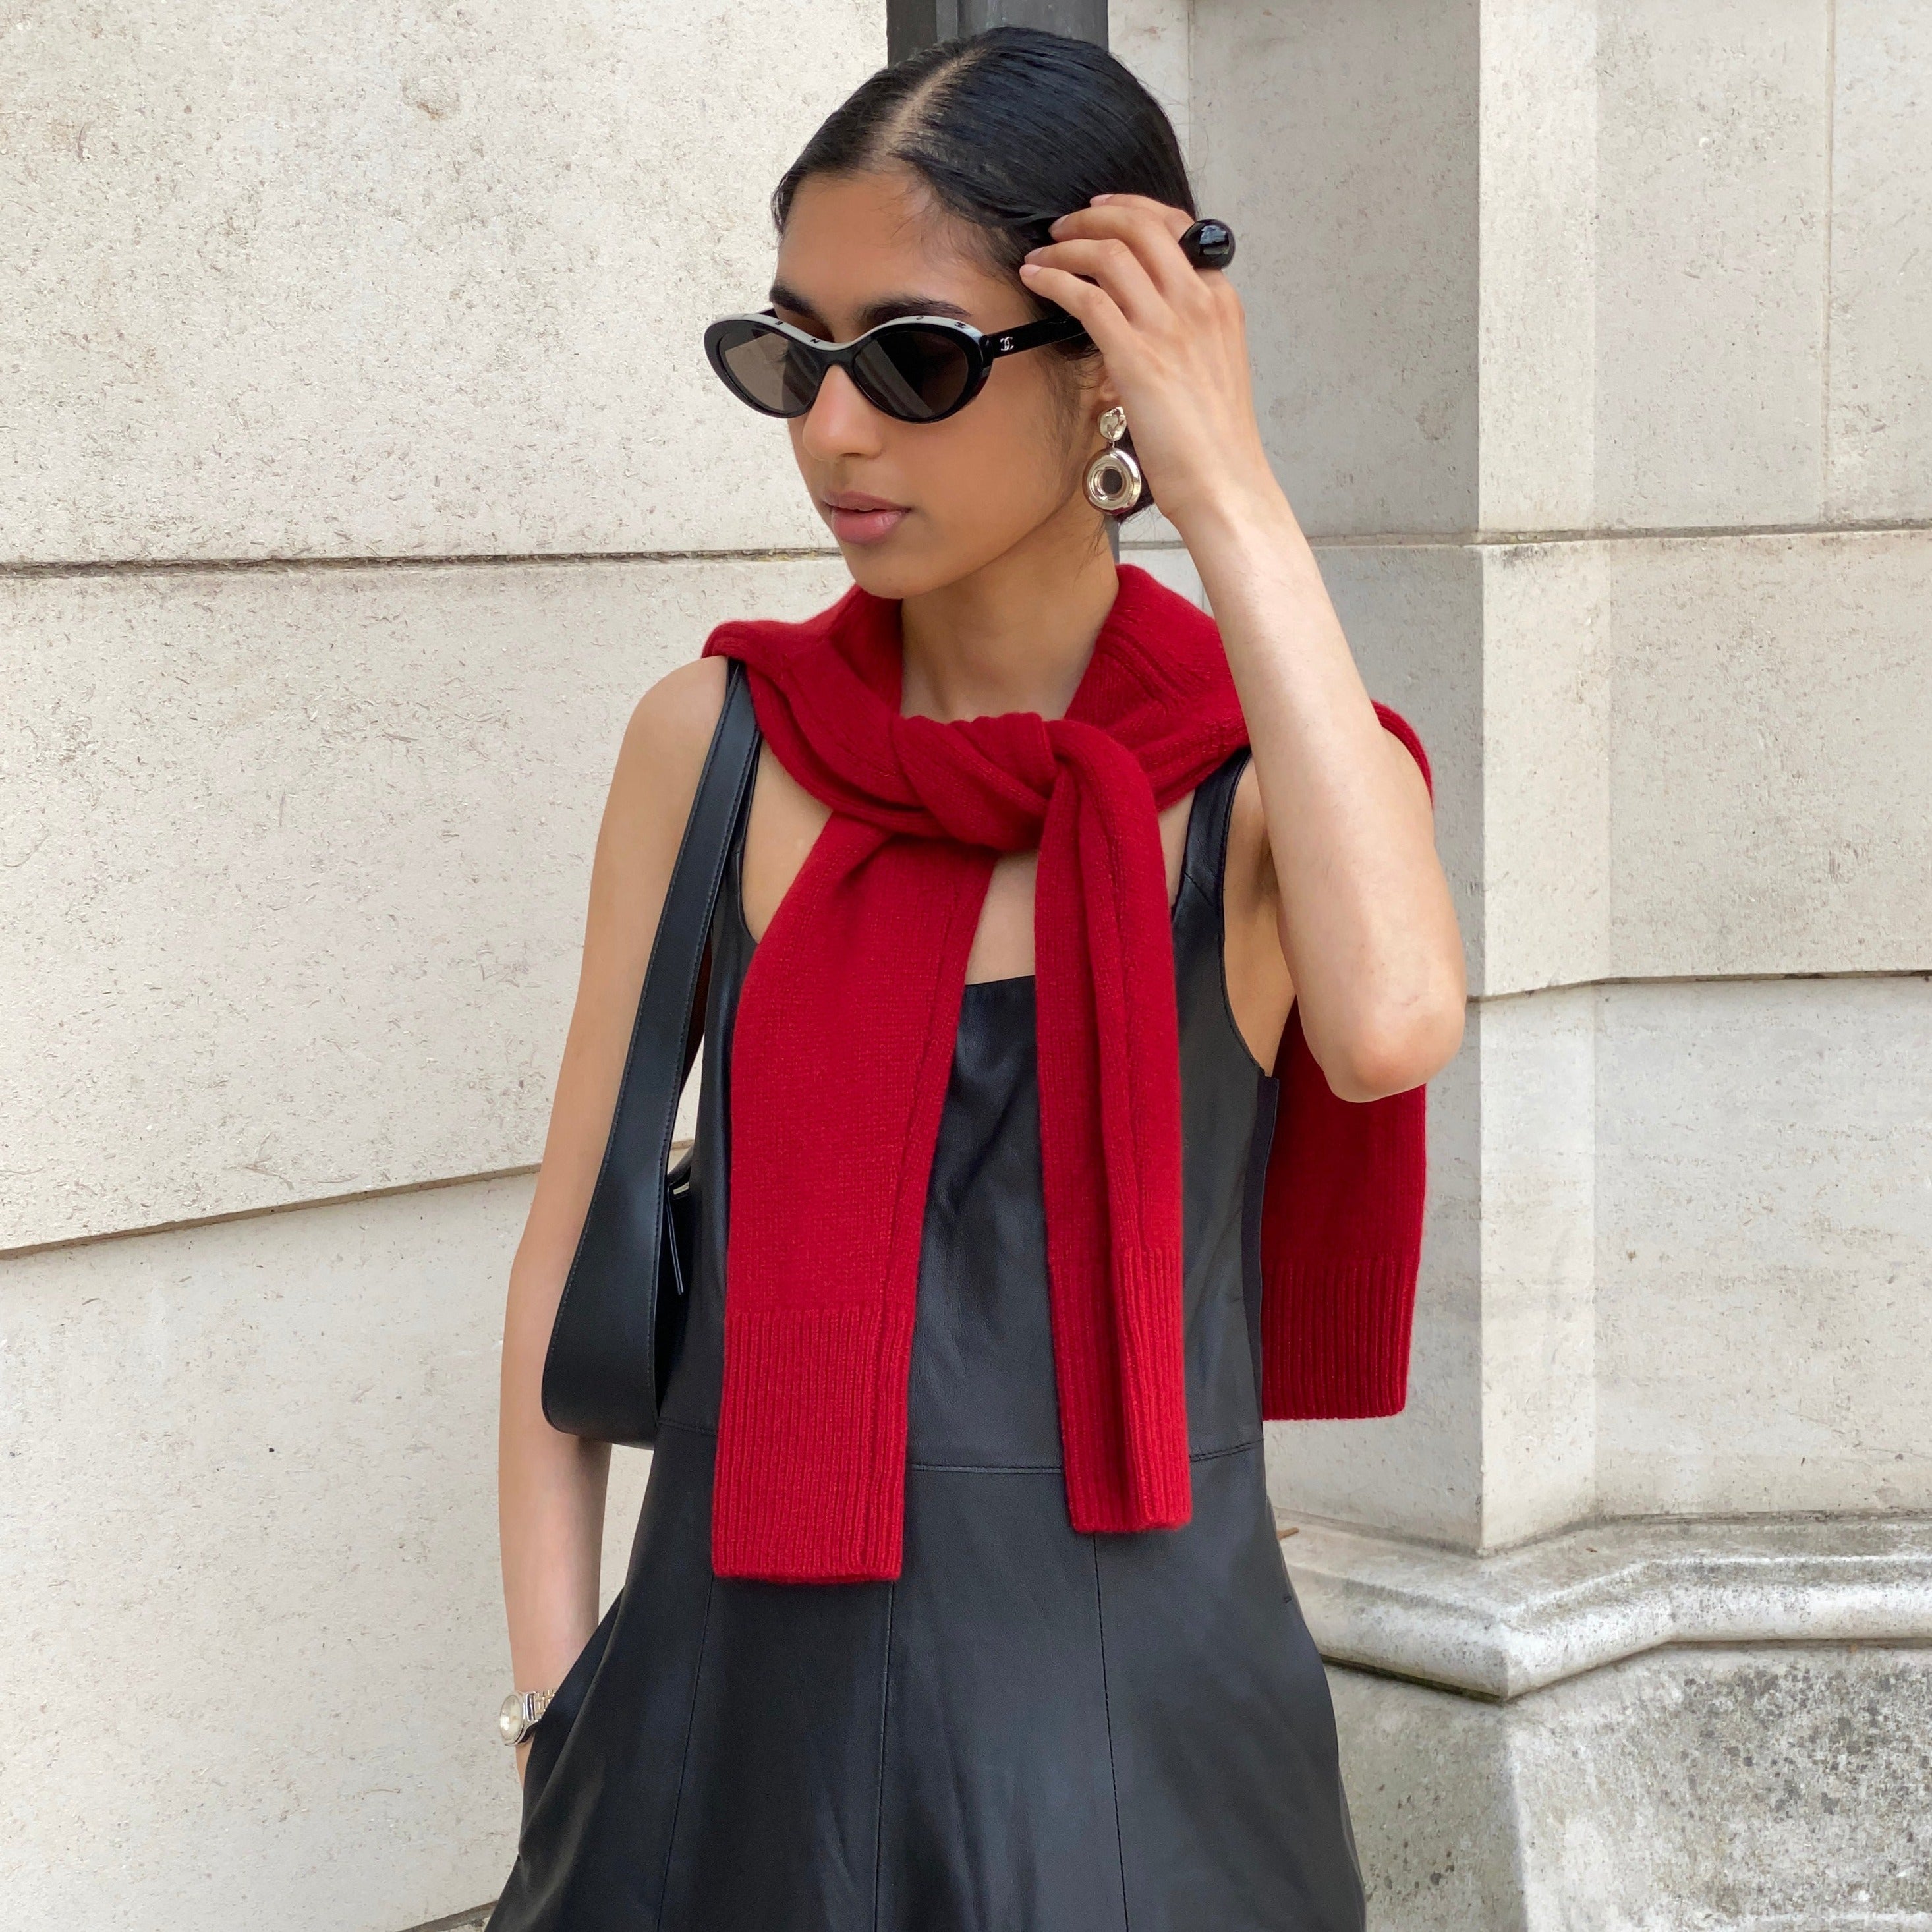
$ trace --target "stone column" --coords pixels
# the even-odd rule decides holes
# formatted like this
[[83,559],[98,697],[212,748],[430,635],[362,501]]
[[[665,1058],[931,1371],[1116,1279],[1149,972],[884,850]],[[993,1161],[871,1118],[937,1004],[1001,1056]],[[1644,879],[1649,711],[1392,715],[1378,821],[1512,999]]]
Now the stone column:
[[1234,224],[1266,432],[1372,688],[1414,719],[1437,760],[1441,836],[1467,938],[1474,997],[1466,1051],[1433,1090],[1433,1198],[1408,1410],[1395,1421],[1278,1427],[1270,1452],[1292,1573],[1332,1660],[1359,1832],[1381,1928],[1894,1923],[1932,1909],[1925,1738],[1931,1722],[1932,1552],[1932,676],[1924,614],[1932,600],[1932,142],[1924,112],[1932,10],[1873,0],[1195,1],[1190,118],[1202,206]]

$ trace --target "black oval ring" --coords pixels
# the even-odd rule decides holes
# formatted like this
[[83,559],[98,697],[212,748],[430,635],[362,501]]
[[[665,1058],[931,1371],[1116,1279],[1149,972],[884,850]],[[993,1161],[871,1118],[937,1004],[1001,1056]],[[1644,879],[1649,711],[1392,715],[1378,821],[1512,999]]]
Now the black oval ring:
[[1196,220],[1179,237],[1180,246],[1190,260],[1199,268],[1223,269],[1234,260],[1236,244],[1232,230],[1223,222],[1205,218]]

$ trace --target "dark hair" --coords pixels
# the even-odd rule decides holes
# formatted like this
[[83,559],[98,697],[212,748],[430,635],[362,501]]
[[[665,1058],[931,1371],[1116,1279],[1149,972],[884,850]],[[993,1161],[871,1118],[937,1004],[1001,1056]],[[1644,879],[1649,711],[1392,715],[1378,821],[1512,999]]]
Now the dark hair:
[[[1017,270],[1028,250],[1050,242],[1049,224],[1101,193],[1137,193],[1198,214],[1185,163],[1168,116],[1134,74],[1109,52],[1090,42],[1026,26],[1004,26],[934,45],[874,73],[826,118],[780,180],[770,200],[774,226],[782,236],[797,186],[812,175],[858,175],[902,165],[922,180],[941,207],[974,230],[987,263],[1021,290],[1036,318],[1062,312],[1026,287]],[[1100,352],[1085,338],[1044,352],[1085,361]],[[1136,509],[1152,506],[1148,492]]]

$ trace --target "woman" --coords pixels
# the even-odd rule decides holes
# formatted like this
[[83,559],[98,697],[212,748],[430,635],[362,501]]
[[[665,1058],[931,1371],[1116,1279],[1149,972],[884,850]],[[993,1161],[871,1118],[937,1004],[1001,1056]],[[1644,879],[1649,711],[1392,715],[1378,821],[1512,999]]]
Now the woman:
[[[1118,61],[1077,40],[1008,28],[939,46],[873,76],[825,123],[778,188],[775,318],[820,344],[848,344],[895,314],[956,316],[994,338],[1070,314],[1084,331],[1007,347],[963,403],[943,343],[854,368],[740,326],[720,373],[788,425],[796,464],[855,585],[806,626],[730,622],[642,697],[626,735],[597,850],[581,984],[506,1321],[500,1466],[505,1576],[517,1686],[555,1693],[517,1752],[525,1781],[520,1850],[491,1931],[832,1932],[1199,1932],[1360,1927],[1364,1909],[1324,1678],[1282,1569],[1263,1478],[1252,1208],[1289,1012],[1345,1114],[1418,1089],[1457,1048],[1465,985],[1419,751],[1367,697],[1254,419],[1240,304],[1225,277],[1182,253],[1193,199],[1166,117]],[[538,1406],[544,1349],[604,1144],[645,960],[734,655],[747,662],[765,740],[711,931],[695,1180],[702,1257],[624,1588],[599,1623],[597,1565],[608,1453],[550,1430]],[[1103,464],[1119,410],[1145,482],[1192,554],[1216,620],[1112,554],[1102,509],[1131,489]]]

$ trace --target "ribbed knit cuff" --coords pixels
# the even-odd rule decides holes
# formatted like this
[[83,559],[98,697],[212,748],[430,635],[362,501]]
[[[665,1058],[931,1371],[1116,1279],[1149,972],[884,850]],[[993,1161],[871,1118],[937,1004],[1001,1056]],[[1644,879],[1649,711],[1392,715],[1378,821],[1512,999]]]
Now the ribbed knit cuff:
[[1063,1442],[1070,1522],[1077,1531],[1130,1532],[1180,1526],[1191,1515],[1191,1477],[1187,1432],[1181,1254],[1178,1246],[1125,1252],[1115,1257],[1111,1306],[1088,1310],[1093,1333],[1057,1332]]
[[848,1306],[800,1310],[728,1311],[724,1378],[712,1493],[712,1558],[716,1574],[789,1582],[836,1582],[892,1580],[900,1574],[902,1549],[911,1311],[896,1319],[878,1306]]
[[1262,1414],[1268,1420],[1384,1417],[1400,1412],[1406,1403],[1413,1308],[1413,1262],[1386,1258],[1348,1266],[1314,1268],[1290,1264],[1270,1270],[1264,1275],[1262,1303]]

